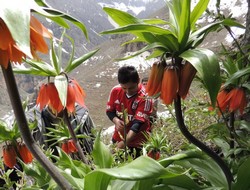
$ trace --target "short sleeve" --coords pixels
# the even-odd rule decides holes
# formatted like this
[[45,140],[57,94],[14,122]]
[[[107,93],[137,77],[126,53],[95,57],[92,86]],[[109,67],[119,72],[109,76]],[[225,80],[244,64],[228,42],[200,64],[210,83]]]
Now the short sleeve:
[[149,120],[149,116],[151,115],[153,108],[153,104],[152,99],[147,99],[141,98],[141,100],[140,100],[134,116],[134,119],[138,120],[142,122],[147,122],[145,121]]
[[117,87],[114,87],[110,92],[107,103],[106,108],[106,112],[112,112],[116,111],[115,108],[115,101],[117,98],[118,92]]

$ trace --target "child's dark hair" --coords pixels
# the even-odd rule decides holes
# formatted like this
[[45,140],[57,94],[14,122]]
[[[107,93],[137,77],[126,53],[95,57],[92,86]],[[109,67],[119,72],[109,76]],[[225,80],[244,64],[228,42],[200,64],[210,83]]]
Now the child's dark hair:
[[125,84],[130,82],[135,83],[139,83],[139,75],[135,67],[133,66],[124,66],[120,68],[119,67],[118,74],[118,82],[121,84]]
[[150,77],[143,77],[141,80],[142,84],[144,82],[148,82],[149,78]]

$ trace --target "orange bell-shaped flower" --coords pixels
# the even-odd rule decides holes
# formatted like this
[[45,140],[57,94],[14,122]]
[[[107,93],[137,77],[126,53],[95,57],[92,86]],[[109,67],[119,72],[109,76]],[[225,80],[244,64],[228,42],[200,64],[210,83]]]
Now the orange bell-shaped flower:
[[48,29],[43,26],[35,17],[31,16],[30,25],[30,43],[32,55],[34,56],[34,58],[38,59],[38,57],[36,53],[36,51],[38,51],[42,53],[47,54],[48,52],[48,47],[44,38],[52,38],[52,34],[48,31]]
[[245,108],[247,104],[245,92],[243,88],[236,88],[232,89],[229,93],[228,96],[230,100],[229,111],[232,112],[238,110],[239,110],[241,114],[243,114],[244,108]]
[[63,110],[63,106],[61,102],[59,97],[58,92],[54,84],[55,83],[49,83],[47,84],[43,84],[40,89],[37,99],[36,104],[39,105],[41,110],[47,105],[51,108],[54,113],[58,113],[62,111]]
[[172,103],[175,98],[176,100],[178,89],[179,91],[179,79],[176,67],[172,66],[167,66],[167,68],[165,69],[163,78],[162,83],[161,90],[161,94],[160,98],[161,98],[164,104],[168,105]]
[[70,152],[68,148],[68,141],[64,141],[61,146],[62,150],[67,154],[71,153]]
[[15,166],[17,162],[16,161],[16,153],[15,149],[13,145],[6,145],[8,146],[4,146],[3,149],[3,160],[4,164],[10,168],[14,168],[14,166]]
[[146,88],[146,91],[149,96],[153,96],[160,92],[161,90],[163,74],[164,74],[165,62],[163,61],[159,61],[154,63],[153,63],[150,74]]
[[15,42],[11,35],[11,34],[7,26],[4,21],[0,18],[0,65],[1,65],[5,68],[7,68],[9,61],[11,61],[21,63],[22,59],[22,57],[25,57],[25,54],[21,52],[15,44]]
[[63,151],[68,154],[78,152],[78,151],[74,142],[71,138],[70,140],[67,140],[63,142],[61,146]]
[[49,96],[47,94],[47,85],[49,84],[42,84],[40,88],[40,90],[38,94],[38,96],[36,102],[37,105],[41,105],[40,106],[41,111],[47,104],[48,106],[49,100]]
[[180,85],[178,94],[184,99],[185,99],[187,95],[192,82],[195,75],[197,71],[196,70],[193,66],[193,65],[188,62],[185,62],[185,64],[181,66],[180,79]]
[[59,95],[54,83],[49,83],[47,87],[47,93],[49,98],[49,102],[48,106],[51,108],[54,113],[58,113],[62,111],[63,110],[63,106],[59,97]]
[[71,138],[68,142],[68,146],[69,152],[73,153],[78,152],[78,151],[74,142]]
[[217,105],[220,109],[223,113],[227,108],[229,104],[229,100],[228,91],[225,89],[223,89],[218,93],[217,98]]
[[[21,63],[23,58],[27,57],[26,56],[19,48],[12,37],[12,36],[7,26],[4,21],[0,18],[0,65],[1,65],[5,68],[7,68],[9,61],[17,63]],[[48,51],[48,47],[46,43],[43,38],[43,37],[50,38],[53,36],[52,35],[35,17],[31,16],[30,25],[30,44],[31,52],[34,58],[38,58],[36,51],[39,51],[43,53],[47,53]]]
[[156,160],[158,160],[160,157],[160,151],[150,150],[147,154],[148,156]]
[[85,93],[76,80],[72,79],[69,83],[68,85],[67,100],[67,106],[66,104],[67,111],[71,113],[75,111],[75,103],[77,103],[82,106],[84,106]]
[[20,155],[22,160],[23,160],[23,162],[27,164],[32,162],[33,160],[33,156],[31,152],[29,150],[25,144],[19,144],[17,148],[18,148],[18,151]]
[[244,111],[244,110],[247,105],[247,101],[245,92],[243,88],[239,87],[229,90],[227,89],[223,89],[218,93],[217,98],[217,105],[220,109],[223,112],[227,110],[230,112],[234,112],[238,110],[239,110],[242,115]]
[[[39,105],[41,110],[47,105],[50,107],[53,113],[57,113],[61,112],[64,108],[59,97],[59,96],[58,92],[54,83],[49,83],[47,84],[43,84],[40,89],[37,99],[36,104]],[[67,95],[67,97],[66,108],[69,113],[73,113],[75,110],[75,103],[77,103],[82,106],[84,106],[84,103],[85,93],[76,80],[72,79],[68,82]]]

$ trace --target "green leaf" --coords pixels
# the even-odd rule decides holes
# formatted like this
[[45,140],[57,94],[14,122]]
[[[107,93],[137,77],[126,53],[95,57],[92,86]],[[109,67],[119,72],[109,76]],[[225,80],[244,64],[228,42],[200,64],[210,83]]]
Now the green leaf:
[[[67,14],[61,12],[57,10],[47,9],[45,9],[48,13],[59,16],[64,19],[68,20],[69,21],[80,29],[81,29],[81,30],[84,34],[87,40],[88,40],[88,35],[87,30],[84,24],[80,21],[77,19]],[[59,24],[56,19],[53,18],[55,17],[50,17],[50,19]]]
[[219,28],[223,28],[223,26],[237,27],[241,27],[242,29],[242,25],[241,25],[237,22],[231,19],[226,19],[224,20],[209,24],[201,28],[200,28],[191,34],[189,38],[188,43],[194,43],[196,41],[197,43],[197,39],[199,39],[198,43],[193,44],[193,47],[197,47],[205,38],[209,33],[215,31]]
[[72,170],[71,171],[72,176],[79,178],[84,178],[86,174],[92,171],[88,165],[83,163],[83,162],[78,160],[74,160],[68,155],[63,151],[62,150],[61,148],[57,147],[58,152],[60,157],[57,157],[57,165],[64,170],[68,169]]
[[28,67],[18,67],[14,66],[13,68],[13,72],[19,74],[23,74],[41,76],[50,76],[49,74],[44,72],[32,67],[26,68]]
[[166,50],[165,46],[164,45],[164,44],[156,42],[151,44],[150,44],[146,46],[140,50],[133,53],[133,55],[122,58],[120,59],[116,59],[120,61],[123,60],[129,59],[136,56],[141,54],[142,53],[146,51],[148,51],[155,48],[158,48]]
[[[122,44],[123,47],[125,44],[139,42],[145,42],[149,44],[154,43],[159,41],[159,39],[157,39],[156,35],[153,34],[148,32],[133,32],[134,35],[138,37],[134,39],[133,39]],[[160,43],[161,43],[165,41],[160,41]]]
[[55,77],[54,82],[56,89],[57,89],[60,100],[64,108],[65,107],[66,107],[67,100],[67,96],[68,82],[67,77],[64,75],[59,75]]
[[212,139],[216,146],[218,146],[221,150],[221,151],[225,157],[228,157],[229,156],[230,146],[227,141],[223,138],[216,137]]
[[250,84],[246,83],[248,84],[242,84],[242,88],[243,87],[250,91]]
[[81,64],[85,61],[92,57],[93,55],[99,51],[99,49],[95,50],[94,50],[86,54],[85,54],[78,58],[74,60],[69,64],[67,66],[65,69],[65,72],[69,73],[70,72]]
[[191,13],[190,20],[191,26],[191,30],[194,31],[195,29],[195,25],[197,21],[201,16],[207,8],[208,4],[210,0],[200,0],[195,6]]
[[189,42],[187,43],[192,43],[196,41],[197,41],[198,38],[199,43],[193,44],[193,47],[196,47],[205,39],[206,35],[213,31],[217,30],[218,28],[222,27],[222,21],[220,21],[218,22],[209,24],[201,28],[200,28],[191,34],[189,38]]
[[225,87],[231,84],[232,84],[238,79],[246,75],[249,75],[250,73],[250,67],[247,67],[243,69],[236,72],[228,78],[226,82],[224,84]]
[[10,140],[13,140],[14,135],[15,137],[14,131],[10,129],[10,125],[9,127],[8,125],[5,121],[1,120],[0,121],[0,141],[2,142]]
[[172,53],[180,51],[180,47],[181,49],[179,42],[178,44],[178,39],[173,34],[170,34],[166,35],[156,35],[156,37],[158,41],[159,42],[165,45],[166,49],[167,49],[169,50],[167,51]]
[[242,165],[241,164],[238,170],[237,176],[237,180],[235,184],[233,184],[233,190],[248,190],[250,187],[250,158],[247,159],[247,161],[246,159]]
[[227,18],[223,20],[223,24],[230,27],[236,27],[244,29],[247,28],[245,26],[233,19]]
[[[153,19],[147,20],[148,19],[141,20],[127,13],[116,9],[105,7],[103,9],[119,26],[123,26],[136,24],[164,24],[164,21],[160,20],[156,19],[158,20]],[[130,32],[135,35],[137,36],[137,38],[126,43],[138,42],[141,41],[141,42],[145,42],[152,43],[157,42],[157,40],[155,37],[153,33],[145,31],[135,31],[132,29],[134,31],[124,31],[121,33],[126,33]],[[108,31],[104,31],[103,34],[106,32]],[[153,23],[153,21],[157,21],[155,22]],[[161,27],[160,30],[162,30]],[[151,26],[153,25],[148,25]],[[120,30],[119,33],[121,32]]]
[[210,158],[210,157],[205,156],[202,158],[193,158],[185,160],[175,163],[176,164],[178,164],[187,168],[191,168],[193,169],[202,176],[206,179],[211,183],[213,187],[215,187],[223,189],[227,189],[228,187],[227,179],[226,178],[222,170],[215,161]]
[[34,11],[50,19],[59,25],[64,27],[65,28],[69,28],[69,26],[65,20],[69,21],[70,22],[80,29],[84,34],[86,38],[87,39],[88,39],[88,35],[87,30],[84,24],[82,23],[77,19],[73,17],[72,16],[58,10],[51,7],[42,0],[36,0],[36,3],[33,3],[33,5],[31,7]]
[[115,29],[111,30],[104,31],[99,34],[115,34],[124,33],[143,32],[147,32],[155,34],[164,35],[168,34],[172,34],[172,32],[167,29],[162,28],[157,26],[145,24],[133,24],[129,25]]
[[23,164],[23,169],[26,175],[27,174],[28,176],[32,176],[32,177],[39,186],[40,187],[44,186],[45,184],[49,183],[49,182],[51,179],[51,177],[47,172],[44,167],[43,167],[36,161],[32,161],[35,163],[31,165],[32,164]]
[[108,189],[108,186],[112,178],[111,176],[106,174],[107,173],[98,172],[98,170],[95,170],[93,174],[92,172],[86,175],[85,179],[84,190],[93,190]]
[[189,151],[182,152],[177,154],[163,159],[158,162],[163,166],[166,167],[173,163],[175,161],[191,158],[201,158],[202,156],[201,151],[195,150],[187,150]]
[[184,0],[180,2],[181,4],[181,12],[180,17],[178,23],[178,41],[180,45],[181,48],[185,49],[186,45],[187,42],[189,37],[190,31],[190,0]]
[[143,19],[142,22],[146,24],[152,24],[157,25],[158,24],[163,25],[170,24],[166,21],[161,19]]
[[208,91],[212,105],[215,106],[216,101],[218,92],[219,92],[221,86],[221,82],[220,71],[219,63],[215,54],[211,51],[207,49],[196,48],[196,49],[186,51],[179,56],[188,61],[194,66]]
[[116,190],[129,190],[133,189],[134,185],[135,185],[136,181],[127,181],[117,180],[113,180],[110,185],[109,188]]
[[181,176],[177,176],[169,178],[164,178],[161,183],[165,184],[172,187],[187,189],[194,190],[201,190],[202,188],[195,183],[194,180],[192,180],[189,176],[185,175],[179,175]]
[[85,180],[85,188],[83,189],[90,190],[107,189],[108,185],[112,179],[127,180],[131,181],[138,180],[150,179],[159,177],[162,175],[166,174],[166,172],[165,168],[161,166],[158,162],[148,157],[142,156],[124,166],[118,168],[102,169],[98,169],[86,175]]
[[[55,70],[52,66],[45,62],[39,61],[41,62],[37,61],[26,59],[25,62],[30,65],[30,66],[35,68],[35,69],[39,70],[44,73],[47,73],[47,76],[56,76],[57,74]],[[20,67],[19,70],[20,71],[22,67]]]
[[[147,190],[145,189],[150,190],[152,189],[157,190],[155,189],[160,190],[157,188],[155,188],[155,185],[158,181],[158,179],[152,178],[153,179],[148,179],[137,181],[136,180],[136,184],[134,186],[133,190]],[[167,190],[166,188],[163,190]],[[161,185],[162,187],[162,184]]]
[[100,137],[100,133],[102,132],[99,132],[94,142],[94,148],[92,152],[93,159],[95,164],[96,164],[98,168],[110,168],[112,166],[113,160],[112,153],[111,155],[110,151],[107,146],[106,146],[101,142]]
[[[54,44],[55,43],[51,42],[50,56],[50,60],[54,69],[57,74],[57,76],[60,72],[60,68],[59,64],[60,64],[57,56],[55,50]],[[62,47],[60,46],[59,46],[60,48]]]
[[65,33],[64,32],[64,36],[66,36],[70,41],[72,45],[72,51],[70,55],[70,57],[67,64],[66,65],[66,70],[65,68],[64,72],[67,72],[67,68],[71,66],[73,60],[75,55],[75,44],[73,38],[72,38],[68,35]]
[[234,61],[229,55],[228,57],[226,57],[225,61],[222,61],[222,65],[223,65],[222,69],[224,69],[224,70],[229,76],[233,74],[238,71],[237,63],[236,65]]
[[70,174],[69,174],[63,170],[59,169],[60,172],[69,183],[76,189],[84,189],[84,181],[83,179],[79,179],[74,177]]
[[123,26],[131,24],[140,23],[141,23],[140,19],[138,19],[135,17],[131,15],[130,14],[117,9],[106,7],[104,7],[103,10],[116,22],[119,26]]
[[176,36],[178,36],[179,24],[180,17],[181,11],[181,2],[180,0],[177,0],[173,1],[166,1],[169,11],[169,17],[171,29],[172,32],[173,30],[173,34],[174,32]]
[[146,59],[147,60],[151,60],[149,59],[161,57],[164,53],[164,51],[159,49],[157,49],[153,51]]

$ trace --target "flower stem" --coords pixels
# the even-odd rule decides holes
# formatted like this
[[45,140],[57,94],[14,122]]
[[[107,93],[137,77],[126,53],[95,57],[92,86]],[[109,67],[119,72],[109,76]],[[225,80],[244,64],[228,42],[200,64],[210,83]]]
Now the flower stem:
[[68,116],[67,110],[65,108],[63,112],[64,120],[65,122],[68,127],[70,133],[74,143],[75,143],[77,149],[80,157],[82,161],[86,164],[88,164],[87,159],[86,161],[85,155],[84,155],[81,147],[74,131]]
[[233,180],[233,176],[230,170],[223,160],[214,152],[204,144],[193,136],[188,130],[184,123],[184,121],[181,108],[181,100],[179,94],[174,102],[175,109],[176,115],[177,125],[178,123],[179,128],[184,136],[192,143],[198,147],[212,158],[220,167],[224,173],[228,182],[229,190],[231,189],[231,184]]
[[2,65],[2,70],[10,99],[17,123],[23,139],[28,148],[37,160],[45,169],[49,174],[61,188],[61,189],[65,189],[67,190],[72,189],[71,185],[68,182],[60,173],[56,167],[45,155],[40,148],[33,138],[28,125],[25,114],[23,109],[22,104],[16,83],[16,82],[10,62],[7,69],[5,69]]
[[127,115],[125,111],[124,104],[122,104],[123,117],[124,127],[124,132],[123,130],[124,134],[124,153],[125,151],[124,163],[126,161],[128,157],[127,148],[127,142],[126,137],[127,139],[126,126],[126,119]]

